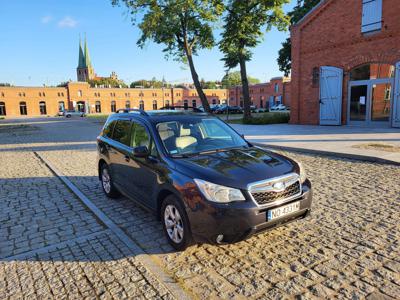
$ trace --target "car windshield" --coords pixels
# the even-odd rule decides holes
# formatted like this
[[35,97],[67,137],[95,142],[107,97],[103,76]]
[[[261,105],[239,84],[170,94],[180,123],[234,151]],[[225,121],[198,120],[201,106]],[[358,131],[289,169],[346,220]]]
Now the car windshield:
[[163,122],[157,124],[157,129],[161,139],[168,153],[174,156],[184,156],[198,154],[205,152],[223,151],[228,149],[248,147],[248,145],[244,139],[222,121],[218,119],[204,118],[194,118],[189,120],[183,120]]

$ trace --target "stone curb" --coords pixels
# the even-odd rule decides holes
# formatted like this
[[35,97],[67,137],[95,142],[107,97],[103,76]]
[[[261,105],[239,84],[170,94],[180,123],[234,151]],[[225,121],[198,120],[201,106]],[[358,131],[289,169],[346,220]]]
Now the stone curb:
[[137,243],[133,240],[106,215],[90,200],[66,177],[46,159],[36,152],[33,153],[45,164],[76,196],[98,219],[102,223],[114,233],[134,254],[136,259],[144,265],[153,275],[156,278],[167,288],[176,299],[190,299],[189,295],[185,292],[173,278],[162,270],[144,251]]
[[315,154],[334,157],[352,159],[361,161],[377,163],[393,165],[400,166],[400,162],[398,162],[386,159],[376,157],[372,156],[360,155],[356,154],[344,153],[330,151],[320,150],[307,149],[303,148],[286,146],[282,146],[269,144],[255,143],[250,141],[252,144],[260,147],[269,148],[276,150],[292,151],[301,153],[310,154]]

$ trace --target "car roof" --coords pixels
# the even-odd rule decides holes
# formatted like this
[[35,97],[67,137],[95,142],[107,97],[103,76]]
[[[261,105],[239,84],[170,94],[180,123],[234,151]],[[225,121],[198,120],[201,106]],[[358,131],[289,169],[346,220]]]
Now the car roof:
[[155,123],[172,121],[179,120],[189,120],[195,118],[216,118],[216,117],[204,112],[196,112],[181,110],[158,110],[144,111],[136,110],[134,111],[118,113],[115,113],[109,116],[109,120],[113,120],[123,118],[137,119],[142,120],[146,120],[151,123]]

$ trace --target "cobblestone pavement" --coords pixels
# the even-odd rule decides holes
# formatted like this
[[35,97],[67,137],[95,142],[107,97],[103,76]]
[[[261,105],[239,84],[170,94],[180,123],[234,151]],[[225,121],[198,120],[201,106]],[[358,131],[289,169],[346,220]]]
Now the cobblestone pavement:
[[[199,298],[314,299],[318,298],[361,299],[398,299],[400,294],[400,179],[400,167],[333,158],[286,153],[304,163],[314,188],[313,212],[310,217],[253,237],[245,241],[231,245],[216,246],[208,245],[196,245],[181,253],[173,252],[162,235],[161,226],[154,216],[124,198],[112,200],[103,196],[97,177],[94,137],[98,127],[76,120],[76,128],[69,135],[78,135],[80,126],[93,127],[93,133],[86,127],[87,139],[82,139],[83,147],[77,145],[75,151],[69,141],[53,139],[46,142],[45,138],[13,137],[20,150],[35,141],[35,149],[62,172],[98,207],[121,228],[157,262],[161,268],[175,278],[186,291]],[[61,284],[66,289],[57,288],[58,295],[70,290],[64,286],[69,284],[83,296],[85,289],[99,295],[122,298],[135,294],[147,295],[141,286],[152,287],[149,297],[168,296],[167,291],[150,276],[146,277],[146,267],[137,263],[123,244],[104,228],[99,228],[100,235],[72,243],[42,258],[37,254],[35,259],[0,263],[0,298],[3,290],[9,292],[24,287],[36,295],[38,289],[45,294]],[[9,144],[4,146],[0,156],[7,155],[6,161],[14,161],[21,158],[15,155],[31,156],[29,149],[17,155]],[[35,171],[33,167],[28,177],[39,177],[43,180],[56,181],[48,174]],[[60,199],[74,198],[61,188],[54,188],[54,193],[60,192]],[[73,209],[72,216],[79,222],[80,210]],[[24,175],[10,171],[9,175],[19,178]],[[37,189],[48,189],[54,185],[45,184]],[[106,274],[114,279],[108,283]],[[41,281],[35,280],[33,276],[41,276]],[[50,281],[54,271],[54,276],[56,283]],[[109,294],[101,293],[103,286]],[[45,133],[52,129],[40,128]],[[133,294],[126,292],[131,287]],[[65,256],[72,259],[58,259]]]

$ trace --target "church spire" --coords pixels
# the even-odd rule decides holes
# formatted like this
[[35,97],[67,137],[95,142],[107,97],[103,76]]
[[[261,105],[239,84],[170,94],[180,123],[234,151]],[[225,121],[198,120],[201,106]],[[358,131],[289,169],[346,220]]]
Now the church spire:
[[82,46],[81,38],[80,37],[79,44],[79,55],[78,68],[84,68],[85,66],[85,60],[83,51]]
[[91,62],[88,48],[87,44],[86,33],[85,35],[85,40],[84,51],[84,55],[85,67],[89,68],[90,66],[91,68]]

